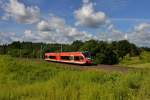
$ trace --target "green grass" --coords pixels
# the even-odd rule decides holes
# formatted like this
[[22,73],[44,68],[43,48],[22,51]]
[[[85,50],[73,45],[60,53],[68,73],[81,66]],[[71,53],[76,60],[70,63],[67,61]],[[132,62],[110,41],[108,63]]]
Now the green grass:
[[150,52],[143,51],[145,52],[142,52],[140,56],[133,57],[129,57],[128,55],[125,57],[123,59],[120,63],[120,65],[131,67],[140,68],[150,68]]
[[56,63],[50,63],[40,60],[36,60],[12,58],[8,56],[0,56],[0,100],[143,100],[149,100],[150,98],[150,70],[140,69],[142,70],[128,72],[128,73],[111,72],[96,70],[85,70],[85,71],[68,67],[70,65],[64,65]]

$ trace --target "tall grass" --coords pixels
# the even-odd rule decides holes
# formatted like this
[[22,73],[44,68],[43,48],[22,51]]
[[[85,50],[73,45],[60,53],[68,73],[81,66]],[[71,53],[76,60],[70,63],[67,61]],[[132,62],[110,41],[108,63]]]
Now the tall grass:
[[150,98],[150,74],[150,70],[144,70],[144,69],[137,71],[133,71],[126,73],[113,72],[109,72],[97,70],[89,70],[81,71],[77,69],[71,69],[66,67],[65,65],[50,63],[38,60],[17,59],[9,57],[10,56],[0,56],[0,100],[141,100],[141,99],[145,100],[149,100]]
[[120,63],[120,65],[123,65],[131,67],[142,68],[150,68],[150,52],[146,51],[143,51],[140,55],[135,57],[131,57],[128,55],[124,57]]

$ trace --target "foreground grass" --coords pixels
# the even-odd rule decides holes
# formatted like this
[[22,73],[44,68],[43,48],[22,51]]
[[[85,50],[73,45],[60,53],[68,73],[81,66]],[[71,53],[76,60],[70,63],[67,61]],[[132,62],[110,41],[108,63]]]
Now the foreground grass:
[[125,66],[139,68],[149,68],[150,70],[150,52],[149,52],[143,51],[145,52],[142,52],[140,56],[133,57],[129,57],[128,55],[125,57],[124,58],[120,63],[120,65]]
[[97,70],[90,70],[82,71],[78,69],[74,69],[69,67],[60,64],[54,64],[38,60],[17,59],[9,57],[10,56],[0,56],[0,100],[143,100],[149,100],[150,98],[150,74],[150,70],[144,70],[144,69],[137,71],[132,71],[126,74],[117,72],[108,72]]

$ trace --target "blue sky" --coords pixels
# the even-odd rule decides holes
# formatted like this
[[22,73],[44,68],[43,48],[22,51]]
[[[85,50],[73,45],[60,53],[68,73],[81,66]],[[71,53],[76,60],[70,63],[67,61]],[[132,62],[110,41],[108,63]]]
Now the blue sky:
[[85,41],[85,40],[92,39],[105,40],[109,41],[116,40],[127,39],[132,42],[140,46],[150,46],[150,12],[149,14],[150,5],[149,7],[150,1],[148,0],[0,0],[0,40],[1,44],[5,43],[9,43],[17,40],[21,41],[44,42],[60,42],[69,43],[77,39]]

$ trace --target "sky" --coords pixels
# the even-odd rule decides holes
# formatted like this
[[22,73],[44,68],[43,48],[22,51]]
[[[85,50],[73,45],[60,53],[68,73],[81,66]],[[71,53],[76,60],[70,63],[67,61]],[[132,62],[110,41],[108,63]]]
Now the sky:
[[30,41],[35,42],[58,43],[70,43],[76,40],[80,40],[85,41],[92,39],[107,41],[111,42],[112,41],[124,40],[124,39],[128,40],[133,43],[134,43],[138,46],[145,46],[150,47],[150,15],[149,11],[150,7],[150,0],[0,0],[0,44],[5,44],[10,43],[14,41]]

